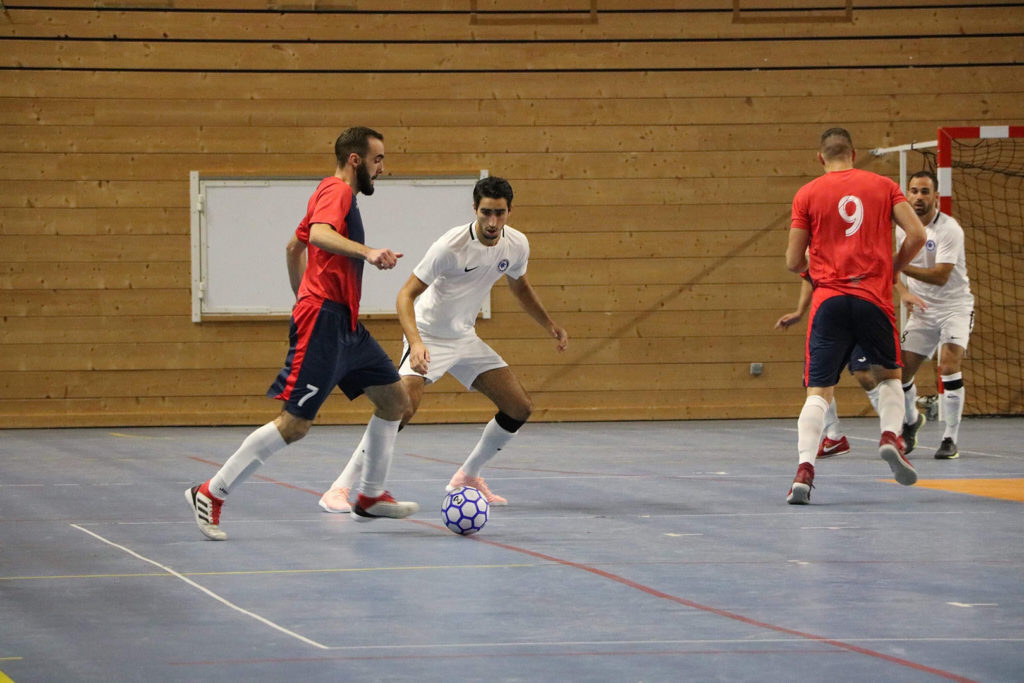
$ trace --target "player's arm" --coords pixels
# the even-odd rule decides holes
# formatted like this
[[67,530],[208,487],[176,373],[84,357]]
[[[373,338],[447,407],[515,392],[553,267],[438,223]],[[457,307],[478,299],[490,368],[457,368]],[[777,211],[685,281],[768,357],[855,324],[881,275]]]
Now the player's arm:
[[349,239],[336,232],[331,225],[324,223],[315,223],[310,226],[309,243],[328,252],[358,259],[362,259],[381,270],[391,269],[397,265],[398,259],[404,255],[388,249],[375,249]]
[[567,348],[568,340],[567,332],[553,321],[540,301],[525,274],[518,278],[506,277],[509,287],[523,309],[527,313],[557,341],[557,347],[559,351],[563,351]]
[[411,275],[400,290],[396,302],[396,307],[400,324],[410,348],[410,363],[413,370],[422,374],[426,374],[430,359],[429,352],[422,340],[416,324],[414,301],[429,287],[415,275]]
[[922,299],[909,291],[900,279],[897,279],[894,285],[897,292],[900,298],[901,303],[905,305],[909,313],[913,313],[914,309],[926,310],[928,307],[926,302]]
[[799,322],[806,313],[810,305],[813,291],[813,287],[808,279],[802,279],[801,289],[798,299],[796,310],[790,313],[783,315],[775,324],[775,329],[785,329]]
[[925,268],[908,265],[903,268],[902,272],[908,276],[923,282],[934,285],[941,286],[945,285],[955,265],[952,263],[937,263],[933,268]]
[[807,249],[810,241],[810,235],[809,231],[801,228],[791,227],[789,231],[789,238],[786,253],[786,266],[789,271],[796,273],[802,273],[808,269]]
[[289,276],[290,283],[294,294],[297,296],[307,264],[307,253],[306,244],[293,235],[286,247],[286,260]]
[[904,270],[926,241],[926,231],[920,220],[908,202],[903,201],[893,207],[893,219],[904,230],[905,238],[893,261],[894,281],[900,271]]

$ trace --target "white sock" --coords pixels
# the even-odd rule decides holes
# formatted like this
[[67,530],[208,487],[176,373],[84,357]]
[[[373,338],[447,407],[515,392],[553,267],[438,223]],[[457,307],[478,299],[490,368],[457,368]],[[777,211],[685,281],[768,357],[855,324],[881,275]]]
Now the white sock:
[[358,482],[362,469],[365,457],[365,452],[367,440],[367,432],[364,431],[362,438],[342,472],[331,485],[329,489],[342,488],[353,488]]
[[842,433],[837,412],[837,405],[834,397],[828,407],[825,417],[825,421],[824,432],[826,437],[833,440],[838,440],[842,437]]
[[376,497],[383,493],[393,452],[395,442],[401,420],[388,421],[373,415],[370,420],[365,431],[365,443],[363,469],[359,492],[369,497]]
[[496,456],[498,452],[510,442],[516,433],[506,431],[492,418],[485,427],[482,435],[474,448],[461,468],[468,477],[478,477],[480,471],[486,463]]
[[810,463],[812,466],[815,462],[829,404],[821,395],[809,395],[806,399],[798,420],[798,447],[799,463]]
[[904,410],[905,414],[904,419],[904,424],[915,424],[919,416],[916,404],[917,394],[916,384],[912,378],[909,382],[902,385],[904,405]]
[[[904,422],[904,397],[908,395],[897,379],[882,380],[878,385],[879,401],[878,409],[881,432],[891,431],[898,435],[901,433]],[[916,397],[916,389],[912,392]]]
[[877,414],[878,410],[878,403],[879,397],[878,388],[877,384],[874,388],[866,392],[869,401],[872,406]]
[[[962,385],[962,373],[955,373],[950,375],[942,375],[941,380],[944,386],[944,390],[941,396],[943,415],[946,427],[945,426],[944,438],[950,438],[957,442],[959,426],[962,418],[964,405],[965,389]],[[954,389],[945,388],[946,383],[960,382],[961,384],[958,388]]]
[[219,498],[224,498],[229,494],[232,488],[242,483],[273,454],[287,445],[274,422],[269,422],[251,433],[236,451],[210,480],[209,487],[212,494]]

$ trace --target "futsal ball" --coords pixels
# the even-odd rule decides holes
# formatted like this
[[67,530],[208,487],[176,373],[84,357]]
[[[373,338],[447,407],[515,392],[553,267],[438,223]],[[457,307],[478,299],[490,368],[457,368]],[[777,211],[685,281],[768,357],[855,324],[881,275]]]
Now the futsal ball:
[[446,527],[453,532],[462,535],[471,535],[481,530],[487,522],[489,505],[483,495],[477,488],[463,486],[454,489],[446,495],[442,503],[441,518]]

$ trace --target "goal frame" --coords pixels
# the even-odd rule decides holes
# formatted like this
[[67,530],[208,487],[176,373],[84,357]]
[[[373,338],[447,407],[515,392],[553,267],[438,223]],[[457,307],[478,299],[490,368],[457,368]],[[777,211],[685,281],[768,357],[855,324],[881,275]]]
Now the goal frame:
[[993,126],[939,127],[937,133],[937,145],[936,172],[939,182],[939,189],[940,210],[948,215],[952,213],[952,144],[955,139],[989,139],[1024,138],[1024,126],[1001,125]]

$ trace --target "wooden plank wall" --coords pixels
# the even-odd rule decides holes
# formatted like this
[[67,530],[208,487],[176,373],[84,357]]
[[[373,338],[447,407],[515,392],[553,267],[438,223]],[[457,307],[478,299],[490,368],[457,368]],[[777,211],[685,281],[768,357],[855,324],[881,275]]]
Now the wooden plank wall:
[[[500,285],[494,292],[494,319],[479,324],[480,334],[506,356],[533,395],[539,421],[794,416],[800,408],[801,331],[773,332],[771,324],[794,304],[799,282],[782,267],[790,200],[796,189],[819,173],[813,150],[824,127],[843,124],[855,134],[861,167],[896,175],[895,158],[870,159],[868,148],[934,139],[940,124],[1024,123],[1024,13],[1022,3],[914,0],[854,7],[850,22],[836,0],[559,1],[503,0],[270,0],[5,1],[0,18],[0,417],[3,426],[256,424],[279,409],[262,395],[286,354],[286,321],[190,322],[188,174],[326,175],[333,171],[332,142],[344,126],[369,124],[386,134],[388,172],[399,175],[460,173],[484,168],[509,178],[518,192],[511,223],[529,234],[532,244],[531,278],[553,315],[571,332],[571,349],[561,356]],[[485,401],[446,379],[430,390],[419,421],[481,421],[492,412]],[[370,407],[337,396],[327,403],[320,419],[329,423],[363,423]],[[400,332],[394,320],[370,320],[367,325],[397,357]],[[838,396],[845,415],[868,411],[862,394],[846,379]],[[750,362],[764,362],[764,375],[751,377]],[[922,393],[934,383],[923,372]],[[282,226],[282,247],[293,226]]]

